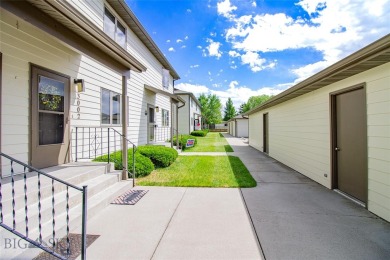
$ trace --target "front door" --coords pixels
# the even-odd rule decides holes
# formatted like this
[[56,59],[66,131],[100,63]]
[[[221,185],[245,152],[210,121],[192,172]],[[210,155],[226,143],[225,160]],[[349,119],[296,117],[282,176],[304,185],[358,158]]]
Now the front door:
[[69,162],[69,111],[70,77],[33,65],[31,67],[31,165],[37,168],[44,168]]
[[264,114],[263,115],[263,152],[265,153],[269,153],[269,131],[268,120],[268,113]]
[[347,92],[333,95],[332,113],[333,133],[333,160],[335,188],[354,197],[363,202],[367,202],[367,131],[366,112],[365,89],[362,87],[357,89],[353,89]]
[[155,139],[155,110],[154,106],[148,105],[148,143],[154,143]]

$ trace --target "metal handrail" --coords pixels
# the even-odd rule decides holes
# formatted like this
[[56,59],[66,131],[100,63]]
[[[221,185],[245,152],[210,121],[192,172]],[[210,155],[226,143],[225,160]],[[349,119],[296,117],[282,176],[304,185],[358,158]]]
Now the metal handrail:
[[[122,170],[125,170],[129,176],[132,176],[133,180],[133,186],[135,186],[135,153],[137,149],[136,145],[126,137],[114,128],[105,126],[101,127],[81,126],[75,127],[75,159],[76,163],[79,159],[96,159],[98,156],[107,155],[107,164],[111,161],[110,155],[112,151],[111,138],[114,138],[114,152],[117,152],[117,139],[126,142],[132,146],[132,152],[133,166],[132,172],[130,172],[127,165],[122,164]],[[81,157],[79,157],[79,147],[81,147]],[[82,132],[80,134],[78,129],[82,129]],[[115,135],[111,136],[111,131]],[[81,141],[79,138],[79,134],[81,135]],[[114,162],[119,162],[114,159]],[[86,145],[89,148],[85,148]]]
[[[133,162],[132,163],[133,173],[132,171],[133,183],[133,188],[135,185],[135,164],[136,160],[135,159],[135,155],[137,148],[137,146],[126,137],[122,134],[113,128],[109,128],[111,129],[116,133],[122,137],[124,139],[130,144],[133,146],[132,151],[133,154],[132,157]],[[128,174],[131,174],[127,168],[122,163],[122,168],[126,170]]]
[[[28,242],[52,255],[64,260],[69,258],[70,253],[69,224],[69,187],[82,192],[82,231],[81,254],[81,259],[86,259],[86,242],[87,220],[87,187],[86,185],[81,188],[50,175],[32,166],[22,162],[10,156],[0,152],[0,156],[10,159],[12,192],[12,227],[4,223],[3,212],[3,202],[2,179],[0,179],[0,226]],[[55,190],[54,181],[58,182],[66,186],[66,233],[67,247],[66,249],[67,255],[65,256],[55,252],[56,245],[56,241],[55,237],[56,233],[55,224]],[[52,200],[51,198],[52,206],[52,250],[43,244],[42,237],[41,192],[41,175],[42,175],[51,179]],[[38,203],[39,233],[39,242],[29,237],[28,201],[27,173],[32,172],[32,171],[37,173],[38,180]],[[14,177],[15,173],[14,167],[14,163],[21,165],[23,168],[24,190],[25,219],[25,230],[24,234],[17,230],[16,217],[16,212],[15,208],[16,204],[15,199],[16,192],[15,191],[15,181]]]

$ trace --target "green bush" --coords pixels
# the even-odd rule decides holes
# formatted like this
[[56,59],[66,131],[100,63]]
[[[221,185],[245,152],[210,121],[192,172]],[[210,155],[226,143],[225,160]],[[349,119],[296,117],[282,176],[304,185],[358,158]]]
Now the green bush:
[[176,150],[172,148],[163,146],[139,146],[137,152],[138,152],[144,156],[148,157],[153,163],[156,168],[163,168],[167,167],[173,163],[176,159],[178,156],[178,154]]
[[[138,177],[146,176],[150,174],[154,169],[154,166],[151,160],[143,155],[137,151],[135,154],[135,176]],[[118,151],[111,154],[110,155],[110,162],[113,162],[115,165],[115,169],[118,170],[122,170],[122,151]],[[132,149],[128,149],[128,169],[132,174],[133,170],[133,153]],[[107,162],[108,160],[108,155],[102,155],[104,156],[100,156],[93,160],[93,161],[100,162]],[[128,176],[131,177],[133,176]]]
[[[197,143],[197,138],[193,136],[189,135],[179,135],[179,145],[182,149],[184,152],[184,150],[189,148],[185,147],[186,144],[188,139],[193,139],[195,140],[194,145],[195,147]],[[176,145],[177,145],[176,139],[176,135],[173,139],[173,144]]]
[[203,130],[197,130],[190,133],[192,134],[190,135],[195,136],[199,136],[203,137],[207,135],[208,132]]

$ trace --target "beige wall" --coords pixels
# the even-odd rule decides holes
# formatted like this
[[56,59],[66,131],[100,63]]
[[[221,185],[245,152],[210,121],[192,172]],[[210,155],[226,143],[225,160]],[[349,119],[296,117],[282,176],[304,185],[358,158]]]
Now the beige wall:
[[329,93],[358,84],[365,82],[367,87],[368,158],[368,209],[386,220],[390,220],[390,85],[390,63],[383,65],[351,77],[262,111],[250,115],[249,126],[249,144],[259,150],[262,150],[262,114],[269,112],[269,155],[330,189],[331,186],[330,134]]

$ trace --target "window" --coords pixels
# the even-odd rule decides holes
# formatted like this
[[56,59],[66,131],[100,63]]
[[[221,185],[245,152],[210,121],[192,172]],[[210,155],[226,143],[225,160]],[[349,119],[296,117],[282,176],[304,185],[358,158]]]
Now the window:
[[164,109],[162,109],[162,126],[169,126],[169,111]]
[[104,19],[104,32],[117,42],[120,45],[124,48],[126,47],[126,30],[124,26],[115,18],[115,16],[110,13],[107,8],[105,8]]
[[168,89],[169,87],[169,76],[170,74],[169,70],[163,69],[162,73],[163,79],[162,77],[162,82],[163,88],[164,88]]
[[121,116],[121,95],[117,93],[104,89],[102,89],[101,100],[101,123],[103,124],[116,125],[120,124]]
[[191,103],[191,107],[194,107],[194,100],[191,98],[190,97],[191,102],[189,103]]

